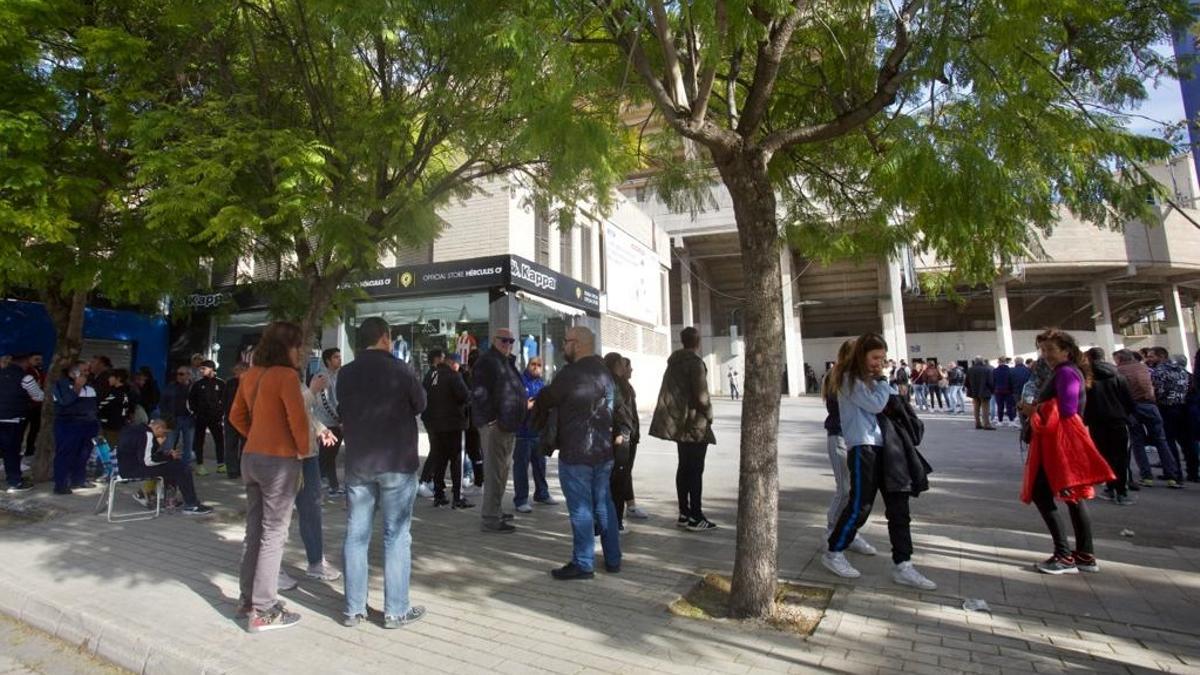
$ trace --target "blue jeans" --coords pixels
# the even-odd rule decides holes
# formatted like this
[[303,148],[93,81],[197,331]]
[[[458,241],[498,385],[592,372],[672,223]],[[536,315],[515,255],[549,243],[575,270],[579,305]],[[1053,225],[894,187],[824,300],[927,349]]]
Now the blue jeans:
[[618,567],[621,562],[619,534],[615,507],[611,498],[610,483],[614,462],[610,460],[597,466],[565,463],[559,460],[559,475],[563,492],[566,499],[573,536],[573,547],[572,562],[582,570],[589,571],[594,570],[594,536],[598,522],[606,567]]
[[193,449],[194,435],[194,418],[190,415],[177,417],[175,421],[175,428],[169,432],[164,445],[164,450],[171,450],[180,445],[182,454],[181,459],[185,467],[191,467],[195,458]]
[[53,474],[55,489],[62,490],[72,487],[78,487],[86,484],[86,467],[93,448],[93,439],[100,433],[99,423],[92,421],[80,421],[55,419],[54,434],[56,447],[53,468]]
[[1134,417],[1130,420],[1130,441],[1134,459],[1138,466],[1141,479],[1153,478],[1152,469],[1144,448],[1148,442],[1156,448],[1164,475],[1168,478],[1177,480],[1181,479],[1179,467],[1173,454],[1168,450],[1161,413],[1155,404],[1147,401],[1136,401]]
[[514,447],[513,466],[514,506],[520,506],[528,502],[529,494],[529,471],[531,466],[535,485],[534,496],[534,501],[543,501],[549,498],[549,490],[546,478],[546,459],[539,449],[539,439],[516,437]]
[[384,615],[394,617],[403,617],[410,610],[409,591],[411,572],[411,520],[418,482],[418,474],[390,472],[378,474],[369,478],[351,475],[346,476],[348,519],[344,550],[344,584],[347,615],[367,615],[368,551],[372,534],[374,516],[377,506],[382,510],[384,537]]
[[915,395],[915,403],[918,408],[926,407],[928,400],[928,385],[924,384],[915,384],[913,387]]
[[306,552],[307,561],[310,566],[317,565],[323,561],[322,504],[322,493],[318,456],[302,459],[302,483],[295,499],[295,507],[299,517],[299,530]]
[[948,391],[948,409],[952,412],[957,411],[965,413],[965,403],[963,385],[950,385]]

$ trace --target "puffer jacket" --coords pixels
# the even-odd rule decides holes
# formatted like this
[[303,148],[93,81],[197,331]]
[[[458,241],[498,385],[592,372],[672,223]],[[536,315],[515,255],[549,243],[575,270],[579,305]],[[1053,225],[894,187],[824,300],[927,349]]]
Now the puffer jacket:
[[670,441],[715,444],[715,437],[712,430],[713,410],[707,387],[707,368],[700,356],[691,350],[681,349],[671,354],[662,382],[649,432],[652,436]]

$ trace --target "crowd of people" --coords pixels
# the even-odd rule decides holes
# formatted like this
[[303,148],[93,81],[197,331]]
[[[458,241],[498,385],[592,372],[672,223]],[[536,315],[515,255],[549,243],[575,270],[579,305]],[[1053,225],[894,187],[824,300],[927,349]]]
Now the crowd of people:
[[[392,354],[390,325],[376,317],[359,325],[357,358],[345,367],[337,348],[323,351],[320,370],[306,386],[300,372],[303,351],[299,326],[281,321],[268,326],[248,363],[238,363],[228,381],[216,377],[216,365],[198,355],[160,390],[147,370],[132,377],[101,356],[72,364],[47,386],[39,355],[18,355],[0,368],[0,432],[10,493],[31,489],[21,457],[35,448],[40,407],[48,396],[55,407],[54,493],[93,487],[87,464],[101,440],[116,448],[115,465],[101,468],[128,478],[166,481],[185,515],[212,513],[199,499],[193,475],[204,475],[204,446],[211,434],[217,473],[244,483],[247,505],[239,610],[252,633],[293,626],[301,618],[279,601],[279,593],[298,584],[280,566],[294,507],[311,579],[344,582],[346,626],[355,626],[367,617],[368,552],[377,512],[384,523],[384,627],[397,628],[421,619],[426,609],[410,602],[411,520],[418,497],[437,508],[472,509],[468,494],[480,495],[481,532],[507,535],[518,528],[504,504],[511,472],[514,512],[528,514],[538,505],[557,505],[547,480],[546,457],[558,452],[558,473],[574,543],[567,563],[549,571],[558,580],[592,579],[601,560],[606,573],[621,572],[621,535],[627,519],[648,517],[636,502],[632,472],[641,435],[630,360],[617,353],[597,355],[595,334],[583,326],[569,329],[563,342],[566,364],[548,384],[540,357],[518,370],[511,331],[497,329],[488,348],[461,355],[435,350],[423,375]],[[1001,357],[994,366],[977,356],[971,364],[888,360],[885,340],[871,333],[845,342],[822,384],[828,454],[836,488],[827,513],[825,567],[841,578],[861,576],[845,553],[875,556],[878,550],[860,534],[878,494],[883,497],[895,582],[927,591],[937,587],[914,566],[909,500],[928,490],[931,468],[919,450],[925,428],[917,412],[965,413],[971,399],[977,430],[1017,426],[1029,447],[1021,498],[1036,505],[1054,542],[1052,556],[1036,566],[1048,575],[1098,571],[1086,501],[1098,495],[1121,505],[1134,503],[1128,492],[1155,485],[1146,445],[1153,444],[1168,488],[1198,480],[1197,436],[1200,393],[1184,359],[1159,348],[1117,351],[1111,364],[1099,348],[1083,352],[1070,334],[1049,329],[1037,337],[1038,360]],[[677,445],[678,527],[695,533],[717,529],[702,507],[706,450],[715,443],[712,406],[698,330],[686,327],[680,335],[682,348],[670,355],[647,433]],[[346,499],[347,523],[341,572],[325,560],[322,514],[323,495]],[[427,431],[430,451],[422,467],[418,458],[418,423]],[[1075,534],[1072,546],[1060,521],[1059,502],[1065,505]],[[151,482],[134,497],[152,507]],[[344,477],[338,477],[338,457],[344,443]]]

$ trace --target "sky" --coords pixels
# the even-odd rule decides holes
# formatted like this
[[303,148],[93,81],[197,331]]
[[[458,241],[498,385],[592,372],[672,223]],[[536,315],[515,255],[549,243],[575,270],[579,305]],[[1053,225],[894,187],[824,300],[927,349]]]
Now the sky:
[[[1153,82],[1146,83],[1150,96],[1140,107],[1132,111],[1150,118],[1170,123],[1182,122],[1186,116],[1184,111],[1179,82],[1175,80],[1163,79],[1156,88]],[[1159,135],[1161,124],[1137,117],[1131,117],[1127,126],[1132,130],[1141,133]],[[1172,54],[1171,45],[1163,45],[1157,50],[1167,54]]]

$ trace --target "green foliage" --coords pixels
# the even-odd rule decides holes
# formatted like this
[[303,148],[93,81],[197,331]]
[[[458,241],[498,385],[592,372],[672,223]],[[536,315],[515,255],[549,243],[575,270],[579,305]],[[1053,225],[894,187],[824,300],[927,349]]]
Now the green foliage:
[[[669,203],[696,208],[696,189],[714,182],[700,159],[683,160],[678,138],[687,138],[716,158],[757,151],[767,152],[769,175],[780,201],[781,230],[804,255],[822,259],[879,257],[903,246],[937,254],[953,266],[959,282],[985,282],[1014,260],[1038,256],[1037,237],[1048,232],[1064,209],[1101,227],[1118,228],[1133,218],[1154,222],[1147,196],[1162,189],[1141,168],[1169,156],[1173,149],[1166,141],[1136,136],[1125,129],[1123,112],[1147,97],[1143,81],[1180,76],[1175,60],[1152,49],[1195,18],[1187,0],[980,0],[913,0],[891,3],[698,1],[663,5],[664,24],[656,17],[654,0],[597,0],[579,4],[563,30],[588,41],[610,41],[607,58],[629,65],[619,76],[627,101],[653,105],[659,116],[647,126],[673,131],[674,142],[640,142],[641,162],[661,175],[656,184]],[[707,96],[702,85],[706,68],[714,68],[714,86]],[[768,55],[779,47],[779,67],[773,79]],[[678,59],[678,79],[669,67]]]
[[606,207],[610,188],[626,174],[620,156],[625,144],[615,118],[591,114],[578,78],[539,76],[539,66],[560,44],[511,20],[512,15],[488,2],[445,3],[432,0],[391,0],[377,3],[251,1],[211,7],[211,13],[192,20],[197,30],[187,93],[176,102],[141,115],[135,126],[140,183],[146,191],[146,210],[151,223],[184,220],[195,224],[201,238],[219,250],[283,259],[286,277],[302,280],[297,288],[281,284],[275,298],[283,315],[311,317],[346,299],[333,291],[347,275],[377,267],[384,252],[428,244],[443,228],[436,211],[455,199],[468,196],[495,176],[520,175],[549,197],[568,203],[594,196]]
[[182,223],[169,222],[147,227],[139,207],[142,196],[132,181],[130,128],[139,111],[155,105],[171,87],[185,37],[165,20],[158,2],[100,3],[58,0],[42,2],[6,2],[0,9],[0,289],[19,287],[62,298],[77,290],[96,290],[117,301],[151,304],[192,276],[199,260]]

